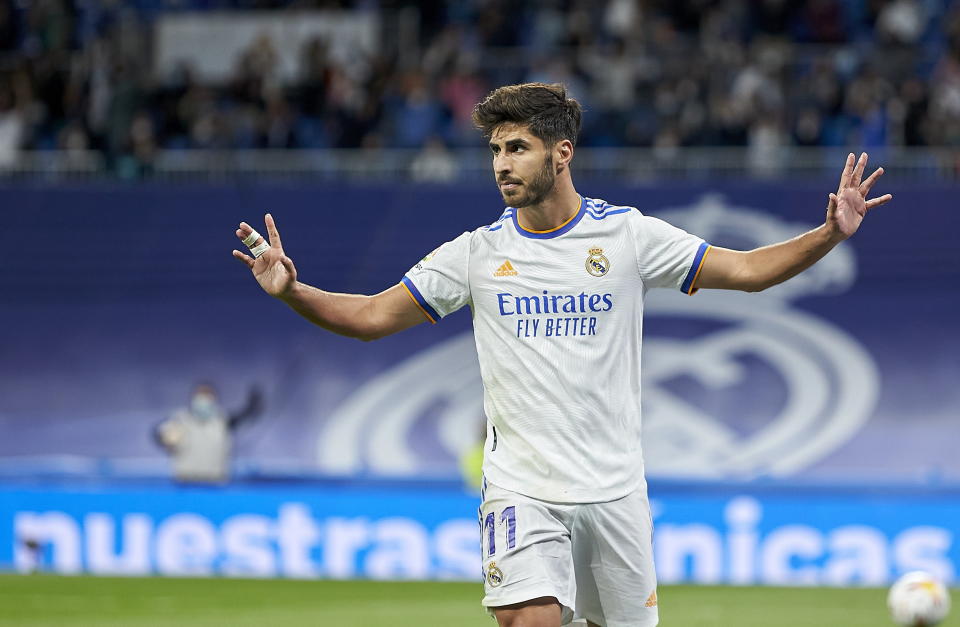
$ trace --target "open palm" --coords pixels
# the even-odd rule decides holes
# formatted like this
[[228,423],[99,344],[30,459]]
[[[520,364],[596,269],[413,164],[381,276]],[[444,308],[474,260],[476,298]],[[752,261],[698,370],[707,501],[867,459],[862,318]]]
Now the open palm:
[[875,182],[884,172],[883,168],[878,168],[866,179],[861,181],[868,159],[868,154],[863,152],[855,164],[853,152],[847,158],[836,195],[830,193],[825,222],[838,234],[845,239],[854,234],[858,229],[868,211],[893,199],[891,193],[867,201],[867,196]]
[[[269,294],[280,299],[291,291],[297,280],[297,272],[291,259],[285,255],[280,237],[274,221],[270,214],[266,214],[264,219],[269,239],[269,248],[255,258],[237,250],[232,251],[233,256],[242,262],[250,269],[260,286]],[[241,222],[235,233],[241,241],[250,235],[255,230],[245,222]],[[251,249],[265,241],[262,236],[252,243]]]

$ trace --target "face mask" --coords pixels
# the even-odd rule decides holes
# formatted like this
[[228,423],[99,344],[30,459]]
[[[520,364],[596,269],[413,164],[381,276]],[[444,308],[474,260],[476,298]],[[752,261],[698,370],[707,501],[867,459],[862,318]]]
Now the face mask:
[[215,417],[218,413],[218,406],[214,398],[205,394],[198,394],[193,397],[191,401],[191,412],[193,416],[199,419],[206,420]]

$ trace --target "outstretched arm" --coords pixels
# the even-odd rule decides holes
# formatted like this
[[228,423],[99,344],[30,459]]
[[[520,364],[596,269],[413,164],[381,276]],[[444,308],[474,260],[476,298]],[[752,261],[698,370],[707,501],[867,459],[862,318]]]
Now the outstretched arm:
[[228,414],[227,418],[227,422],[229,429],[233,430],[242,424],[252,420],[258,416],[261,412],[263,407],[263,396],[261,391],[258,386],[254,386],[250,389],[245,406],[239,410]]
[[[267,213],[265,220],[269,242],[261,236],[249,244],[252,252],[266,244],[267,248],[255,258],[233,249],[233,256],[245,264],[265,292],[281,300],[312,323],[338,334],[369,341],[409,328],[426,320],[424,315],[402,285],[398,284],[378,294],[371,296],[327,292],[297,281],[296,269],[291,259],[285,255],[276,225],[271,215]],[[235,234],[242,241],[255,231],[246,223],[242,221]]]
[[694,287],[739,290],[753,292],[762,290],[787,280],[810,267],[841,242],[856,233],[867,211],[892,200],[892,194],[887,194],[870,200],[866,198],[875,182],[884,172],[880,167],[866,179],[861,181],[869,157],[864,152],[855,164],[852,152],[847,159],[836,194],[830,194],[824,224],[791,240],[748,251],[737,251],[715,247],[709,250]]

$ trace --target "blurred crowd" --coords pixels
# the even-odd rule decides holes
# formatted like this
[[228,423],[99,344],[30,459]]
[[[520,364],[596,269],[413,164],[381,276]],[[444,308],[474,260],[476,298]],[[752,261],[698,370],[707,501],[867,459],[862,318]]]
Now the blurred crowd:
[[[19,149],[103,152],[113,169],[149,170],[157,149],[419,147],[425,162],[450,147],[479,144],[469,118],[474,104],[496,85],[522,81],[563,82],[587,109],[580,146],[743,146],[773,148],[785,145],[889,146],[960,145],[960,4],[944,0],[553,0],[300,1],[257,0],[0,0],[0,168],[15,163]],[[336,10],[379,14],[386,43],[400,15],[416,15],[416,37],[403,51],[385,43],[379,52],[347,65],[329,53],[328,42],[316,37],[302,47],[296,79],[280,78],[274,41],[264,36],[253,39],[237,59],[232,77],[218,84],[203,83],[187,64],[168,77],[154,73],[152,34],[158,18],[168,12],[213,10]]]

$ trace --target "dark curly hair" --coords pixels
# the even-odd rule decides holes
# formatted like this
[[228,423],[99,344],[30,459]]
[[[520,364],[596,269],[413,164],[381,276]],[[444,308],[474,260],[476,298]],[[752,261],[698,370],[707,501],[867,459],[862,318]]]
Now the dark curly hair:
[[565,88],[563,84],[527,83],[499,87],[487,95],[473,110],[472,119],[476,127],[482,131],[484,137],[490,137],[497,127],[504,123],[513,123],[527,126],[532,134],[549,146],[565,138],[575,145],[581,126],[582,107],[575,99],[567,97]]

